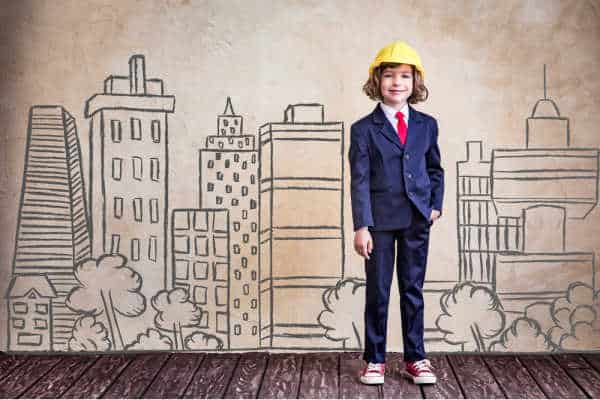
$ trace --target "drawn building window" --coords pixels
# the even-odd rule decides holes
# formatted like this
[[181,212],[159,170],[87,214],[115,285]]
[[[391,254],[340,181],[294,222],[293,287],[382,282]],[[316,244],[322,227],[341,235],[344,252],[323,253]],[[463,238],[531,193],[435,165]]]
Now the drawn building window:
[[238,232],[240,229],[240,222],[236,222],[238,221],[234,222],[233,227],[235,232]]
[[114,200],[114,217],[118,219],[120,219],[122,217],[123,213],[123,198],[119,197],[115,197]]
[[242,318],[244,321],[248,321],[248,313],[246,312],[242,314]]
[[234,244],[233,247],[233,253],[236,254],[240,254],[240,246],[238,244]]
[[208,328],[209,324],[209,312],[207,311],[202,311],[200,318],[199,327],[202,328]]
[[256,178],[254,174],[252,174],[250,178],[250,180],[251,184],[255,184],[256,182]]
[[154,263],[157,259],[157,237],[152,235],[149,239],[148,252],[148,257],[150,261],[154,261]]
[[141,140],[142,136],[141,127],[141,120],[136,118],[132,118],[130,119],[131,131],[131,139],[134,140]]
[[218,171],[216,175],[217,180],[223,180],[223,173],[224,172]]
[[248,211],[246,210],[242,210],[242,219],[247,219],[248,215]]
[[185,280],[189,279],[189,261],[187,260],[177,260],[176,258],[175,263],[175,278],[181,280]]
[[240,300],[241,299],[237,298],[235,300],[234,298],[233,305],[234,303],[234,308],[239,309],[240,307]]
[[243,293],[244,295],[248,295],[249,293],[249,286],[248,284],[244,284],[243,287]]
[[160,180],[160,172],[159,159],[157,158],[151,158],[150,161],[150,172],[151,180],[157,182]]
[[151,223],[157,223],[160,221],[159,220],[158,199],[150,199],[150,219]]
[[256,154],[252,154],[251,161],[254,165],[256,163],[257,159],[257,158]]
[[28,311],[28,307],[26,303],[20,302],[15,302],[13,305],[13,312],[17,314],[26,314]]
[[241,271],[238,269],[237,268],[234,272],[234,276],[236,280],[241,280]]
[[23,332],[20,332],[17,337],[17,344],[19,345],[34,346],[40,346],[42,343],[42,335],[40,334],[35,334]]
[[231,160],[227,159],[225,161],[225,168],[229,168],[230,166],[230,161]]
[[48,328],[48,324],[46,319],[36,318],[34,320],[34,328],[37,329],[46,329]]
[[220,196],[217,196],[215,200],[216,200],[216,204],[220,204],[218,205],[222,204],[223,200],[224,199]]
[[243,187],[242,185],[241,192],[242,196],[247,196],[248,194],[248,187],[244,185]]
[[226,193],[231,193],[232,191],[232,186],[228,184],[226,186]]
[[239,158],[239,154],[235,153],[237,154],[234,154],[234,162],[237,162],[235,163],[239,162],[240,156]]
[[23,329],[25,326],[25,320],[21,318],[13,318],[12,320],[13,324],[13,328],[18,329]]
[[242,267],[247,268],[248,262],[248,261],[247,257],[242,257],[241,261],[242,265]]
[[256,232],[257,230],[257,224],[256,222],[252,222],[251,225],[251,230],[252,232]]
[[217,332],[220,333],[227,333],[228,323],[228,314],[224,312],[217,312]]
[[227,297],[228,299],[227,292],[227,287],[220,286],[216,286],[218,287],[215,287],[215,297],[216,305],[218,306],[222,306],[227,305]]
[[35,303],[35,309],[36,313],[46,315],[44,314],[48,314],[48,305],[46,304],[37,303],[36,305]]
[[113,158],[112,161],[112,178],[115,180],[121,180],[122,172],[122,159],[120,158]]
[[233,178],[234,182],[239,182],[239,173],[235,172],[233,174]]
[[250,209],[256,209],[257,205],[257,204],[256,200],[252,199],[250,201]]
[[112,254],[116,254],[119,253],[120,247],[120,235],[118,234],[113,234],[111,237],[111,249],[110,253]]
[[232,198],[231,201],[231,205],[234,206],[238,206],[239,204],[239,200],[236,198]]
[[214,281],[221,281],[226,282],[228,279],[228,265],[229,264],[225,263],[214,262],[213,265],[213,277]]
[[251,271],[251,279],[254,281],[258,280],[257,279],[257,273],[254,269],[254,271]]
[[114,143],[118,143],[122,141],[122,132],[121,121],[119,120],[111,120],[111,136],[112,140]]
[[133,158],[132,156],[133,170],[133,179],[140,181],[142,180],[142,158],[140,157],[134,156]]
[[194,302],[200,304],[206,304],[207,300],[207,288],[203,286],[196,285],[194,288],[193,297],[194,295]]
[[234,335],[238,336],[241,335],[241,325],[239,324],[235,324],[234,329]]
[[234,123],[235,125],[239,125],[239,120],[238,119],[234,119]]
[[257,326],[255,325],[253,326],[252,327],[252,335],[255,336],[257,335]]
[[247,161],[243,161],[242,165],[242,169],[244,170],[247,169]]
[[140,198],[134,198],[133,203],[134,219],[139,222],[143,221],[142,220],[142,199]]
[[252,255],[256,255],[257,253],[257,246],[251,246],[251,253]]
[[202,231],[206,232],[208,229],[208,213],[206,212],[196,212],[194,215],[194,220],[193,229],[197,231]]
[[203,262],[197,261],[199,262],[194,262],[194,275],[195,279],[201,279],[203,280],[208,279],[208,262]]
[[173,240],[173,244],[174,252],[176,253],[185,254],[189,254],[189,237],[186,235],[175,235]]
[[243,234],[242,239],[244,243],[248,243],[249,241],[249,234]]
[[233,134],[235,133],[235,127],[230,127],[230,133]]
[[207,167],[207,168],[211,169],[214,168],[214,160],[208,160]]
[[131,242],[131,260],[134,261],[139,261],[140,257],[140,243],[139,239],[132,239]]
[[214,250],[214,254],[219,257],[226,257],[228,254],[228,241],[226,237],[214,237],[213,240]]
[[216,152],[215,155],[215,160],[221,160],[221,154],[220,152]]
[[251,138],[247,137],[245,139],[245,145],[248,146],[250,145],[250,139]]
[[200,236],[196,236],[195,239],[195,254],[198,256],[207,256],[208,254],[208,238],[206,237]]
[[160,143],[161,137],[161,130],[160,121],[158,120],[152,120],[151,127],[151,133],[152,141],[155,143]]
[[207,191],[210,192],[214,191],[214,184],[210,182],[208,182],[207,185]]
[[256,309],[257,307],[257,300],[255,299],[251,299],[251,303],[250,305],[251,309]]

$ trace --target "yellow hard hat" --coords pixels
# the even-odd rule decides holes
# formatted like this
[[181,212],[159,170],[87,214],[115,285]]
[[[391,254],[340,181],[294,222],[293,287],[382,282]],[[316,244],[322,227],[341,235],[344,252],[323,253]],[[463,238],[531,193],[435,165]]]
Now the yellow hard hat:
[[415,66],[424,79],[425,72],[418,54],[414,49],[404,42],[400,41],[396,41],[381,49],[374,60],[369,69],[369,75],[371,75],[374,69],[382,63],[394,63],[409,64]]

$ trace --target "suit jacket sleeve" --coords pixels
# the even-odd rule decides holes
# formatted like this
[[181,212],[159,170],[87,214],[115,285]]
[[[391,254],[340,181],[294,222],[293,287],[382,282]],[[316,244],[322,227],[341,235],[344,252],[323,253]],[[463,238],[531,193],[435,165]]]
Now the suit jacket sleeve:
[[444,190],[444,170],[441,165],[441,160],[440,151],[438,143],[438,125],[437,120],[433,119],[433,133],[431,145],[426,153],[426,162],[427,170],[431,183],[431,208],[439,211],[442,213]]
[[351,128],[351,138],[349,152],[349,158],[351,173],[351,196],[353,223],[355,231],[360,228],[374,225],[371,207],[370,194],[370,165],[368,147],[365,135],[361,132],[353,125]]

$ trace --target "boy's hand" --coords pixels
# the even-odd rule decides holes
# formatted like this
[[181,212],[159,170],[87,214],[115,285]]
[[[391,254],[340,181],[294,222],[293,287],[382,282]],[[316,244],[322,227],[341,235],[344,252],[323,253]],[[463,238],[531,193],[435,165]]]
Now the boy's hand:
[[434,222],[436,220],[440,217],[441,213],[439,210],[432,209],[430,217],[430,222]]
[[355,251],[365,259],[369,259],[369,256],[372,251],[373,247],[373,241],[370,233],[367,227],[359,228],[355,233],[354,238],[354,247]]

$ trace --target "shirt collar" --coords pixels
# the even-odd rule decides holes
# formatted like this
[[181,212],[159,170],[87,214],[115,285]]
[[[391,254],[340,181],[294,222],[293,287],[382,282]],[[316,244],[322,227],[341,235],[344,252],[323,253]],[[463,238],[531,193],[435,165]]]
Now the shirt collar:
[[[380,102],[381,107],[388,119],[395,120],[396,118],[396,114],[397,110],[394,108],[382,102]],[[404,105],[404,106],[400,111],[403,113],[405,121],[408,121],[409,115],[409,110],[408,103]]]

